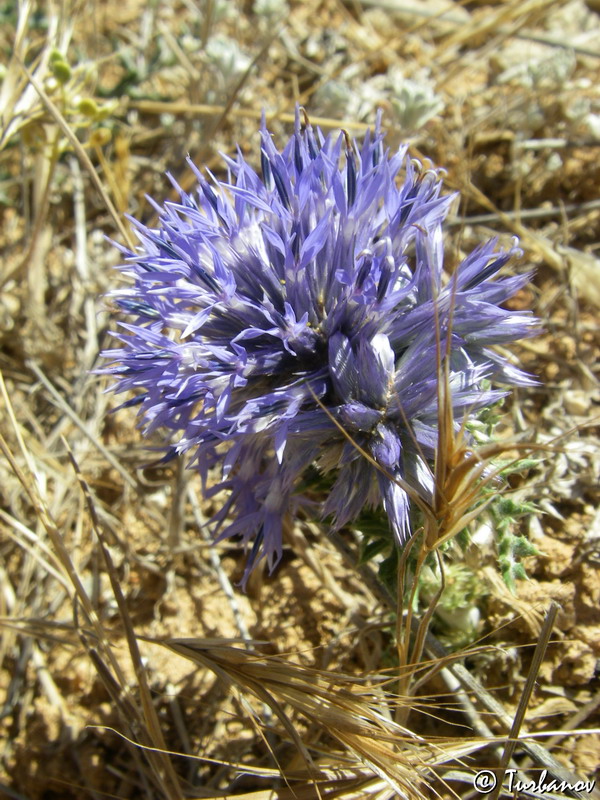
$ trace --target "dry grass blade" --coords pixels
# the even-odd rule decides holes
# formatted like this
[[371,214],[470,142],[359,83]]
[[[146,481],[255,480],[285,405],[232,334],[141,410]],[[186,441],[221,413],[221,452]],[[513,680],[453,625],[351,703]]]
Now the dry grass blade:
[[[390,800],[390,788],[387,780],[373,775],[373,771],[365,768],[353,755],[332,754],[331,756],[323,755],[308,769],[294,767],[285,769],[285,785],[276,788],[223,794],[215,792],[209,795],[216,800],[332,800],[337,797],[341,800],[357,800],[361,798],[368,800]],[[281,771],[242,762],[238,763],[172,751],[164,751],[172,756],[182,757],[195,761],[228,767],[240,776],[253,776],[276,783],[281,780]],[[111,731],[139,749],[147,751],[152,749],[124,737],[122,733],[110,728],[103,728]]]
[[428,796],[427,772],[433,767],[484,746],[481,740],[427,742],[391,719],[390,709],[409,701],[392,695],[382,696],[348,676],[296,665],[275,657],[264,657],[257,653],[230,647],[209,640],[189,639],[148,640],[164,646],[181,656],[211,670],[225,682],[253,695],[269,705],[287,733],[303,755],[310,775],[316,780],[316,766],[284,708],[291,708],[343,745],[345,751],[356,758],[390,788],[404,797],[419,799]]
[[[597,766],[598,662],[598,447],[593,437],[598,397],[597,270],[600,17],[586,0],[440,2],[397,0],[247,0],[241,4],[214,0],[101,0],[6,0],[0,4],[0,288],[0,368],[6,382],[0,403],[0,796],[41,799],[213,797],[232,800],[389,800],[391,796],[473,800],[473,772],[507,763],[519,780],[592,778]],[[185,153],[221,180],[227,175],[215,153],[240,153],[260,176],[259,131],[263,108],[277,143],[292,131],[296,102],[303,106],[315,127],[362,136],[380,109],[390,152],[404,141],[415,158],[446,168],[445,188],[462,193],[446,222],[443,252],[450,279],[465,256],[496,232],[501,250],[517,234],[525,256],[506,265],[506,277],[533,269],[535,278],[504,306],[512,313],[530,309],[542,320],[542,335],[499,354],[541,381],[507,399],[497,431],[503,440],[473,447],[489,434],[495,411],[465,427],[451,424],[443,361],[457,354],[439,351],[439,440],[419,454],[437,491],[423,500],[405,484],[420,532],[403,550],[403,605],[374,568],[388,551],[357,564],[359,532],[311,522],[326,481],[284,521],[283,557],[277,571],[238,591],[243,555],[235,540],[213,546],[207,521],[227,498],[202,496],[198,474],[167,463],[138,468],[151,457],[141,445],[133,407],[108,415],[108,399],[89,375],[109,323],[99,298],[120,281],[113,268],[119,257],[104,237],[127,241],[125,210],[154,228],[144,197],[178,202],[164,175],[186,182]],[[496,563],[499,528],[504,522],[541,552],[523,562],[530,577],[512,596]],[[551,602],[562,605],[539,672],[533,656]],[[543,511],[509,524],[502,509],[533,504]],[[461,563],[463,537],[450,541],[468,522],[477,535]],[[374,513],[364,531],[367,545],[386,526]],[[418,586],[412,582],[420,549],[428,555]],[[86,480],[70,465],[61,436],[66,437]],[[522,475],[505,463],[517,456],[531,466]],[[446,306],[439,311],[443,342],[450,323]],[[511,476],[503,496],[497,459]],[[530,701],[518,698],[537,673]],[[143,640],[175,642],[179,652]]]
[[[463,46],[470,41],[494,34],[501,30],[504,35],[513,35],[526,25],[530,20],[547,6],[547,0],[510,0],[496,7],[492,13],[481,14],[468,26],[462,26],[452,35],[446,38],[440,50],[440,54],[444,51],[450,51],[457,46]],[[508,26],[508,30],[502,30],[504,26]],[[562,0],[563,4],[567,0]]]
[[113,454],[91,433],[86,425],[64,399],[44,374],[38,365],[32,361],[28,361],[27,365],[34,373],[46,389],[54,402],[60,409],[77,427],[84,435],[99,451],[106,460],[121,476],[126,484],[132,488],[137,490],[138,486],[136,481]]
[[[17,20],[12,53],[0,87],[0,152],[13,137],[25,126],[44,114],[44,107],[33,86],[23,74],[20,65],[27,62],[31,45],[30,36],[31,19],[34,9],[34,0],[25,0],[17,4]],[[49,2],[48,15],[48,25],[43,46],[33,62],[32,73],[37,79],[43,79],[46,75],[51,52],[53,48],[65,52],[71,37],[74,7],[66,8],[62,14],[53,2]],[[64,6],[72,6],[72,3],[66,2]]]
[[[30,618],[17,618],[13,616],[9,617],[0,617],[0,628],[12,630],[37,639],[55,642],[67,647],[76,647],[78,644],[78,633],[72,624],[66,623],[62,623],[51,620]],[[91,630],[86,630],[84,634],[88,637],[93,637]]]
[[[510,737],[505,746],[499,765],[499,773],[503,776],[515,750],[520,731],[524,721],[526,711],[531,698],[535,682],[554,627],[558,610],[558,604],[553,603],[548,611],[536,648],[531,666],[510,731]],[[495,800],[499,797],[502,786],[502,781],[498,781],[496,788],[492,791],[490,800]]]
[[[170,760],[163,752],[166,748],[159,720],[153,703],[136,637],[117,573],[112,562],[96,513],[94,503],[86,482],[70,449],[65,441],[70,460],[76,473],[87,504],[94,531],[98,540],[124,627],[131,658],[135,671],[136,679],[141,698],[144,725],[149,741],[156,749],[150,762],[156,773],[159,784],[164,786],[165,795],[170,799],[183,798],[181,787]],[[113,691],[113,699],[117,699],[116,690],[120,695],[120,688],[115,684]],[[97,666],[103,662],[96,661]]]
[[40,98],[45,108],[66,137],[78,157],[88,173],[123,239],[129,248],[133,250],[136,246],[133,238],[104,187],[87,153],[73,132],[58,108],[45,91],[37,79],[20,59],[18,59],[21,68]]
[[[216,117],[220,120],[224,116],[226,111],[229,116],[240,119],[248,119],[258,122],[262,119],[263,113],[260,109],[228,107],[219,105],[203,104],[173,101],[168,102],[148,100],[134,100],[129,105],[143,113],[159,115],[164,114]],[[313,125],[327,130],[332,129],[336,130],[342,127],[357,133],[364,133],[371,127],[369,123],[358,122],[354,120],[342,120],[326,117],[318,116],[311,114],[310,118]],[[267,112],[264,115],[268,125],[276,120],[290,124],[294,124],[295,116],[292,112]]]
[[[437,669],[446,668],[466,692],[476,698],[477,704],[498,723],[507,732],[511,730],[514,721],[502,705],[462,663],[467,653],[449,653],[441,643],[421,622],[419,616],[412,616],[411,629],[415,639],[422,637],[424,651]],[[549,775],[558,781],[566,781],[574,785],[579,779],[572,771],[566,768],[541,744],[526,738],[527,734],[523,734],[519,744],[535,763],[548,770]],[[376,577],[371,567],[367,564],[358,565],[356,557],[338,534],[331,534],[335,544],[353,568],[357,569],[369,587],[383,604],[392,611],[396,611],[397,601]],[[408,671],[414,673],[423,666],[409,663],[407,667]],[[412,686],[420,685],[419,679]],[[410,702],[404,707],[410,709]],[[404,675],[405,670],[401,670],[400,675]]]
[[[64,542],[60,530],[40,493],[32,458],[27,449],[8,396],[4,382],[0,373],[0,388],[24,461],[28,465],[29,475],[22,470],[4,438],[0,434],[0,448],[26,493],[35,510],[37,518],[47,535],[53,547],[56,562],[64,573],[63,584],[69,588],[75,614],[76,626],[79,636],[116,706],[121,710],[124,722],[147,744],[158,745],[157,752],[152,754],[149,765],[153,768],[157,787],[163,789],[164,796],[171,798],[182,797],[179,783],[169,759],[159,751],[164,745],[160,726],[152,703],[135,637],[117,577],[98,525],[93,504],[87,486],[78,471],[79,480],[89,505],[90,512],[102,549],[125,627],[138,682],[142,696],[143,710],[139,712],[134,696],[111,646],[110,639],[103,627]],[[87,623],[93,634],[94,646],[88,644],[88,633],[82,629],[77,619],[79,610],[83,611]]]

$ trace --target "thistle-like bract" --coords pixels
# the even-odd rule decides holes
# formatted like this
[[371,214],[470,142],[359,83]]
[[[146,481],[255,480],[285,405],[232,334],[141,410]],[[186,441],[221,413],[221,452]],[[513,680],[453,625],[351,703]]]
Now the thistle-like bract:
[[[112,361],[103,371],[116,376],[115,392],[138,392],[126,405],[139,404],[147,433],[162,427],[170,432],[169,453],[191,453],[208,496],[227,488],[228,498],[215,517],[221,537],[240,536],[250,552],[245,575],[265,555],[272,570],[282,554],[282,519],[293,506],[300,477],[311,464],[335,477],[321,511],[338,527],[354,519],[366,506],[382,503],[399,544],[410,536],[408,486],[426,501],[434,490],[430,466],[437,441],[439,354],[446,354],[455,422],[502,397],[503,392],[489,389],[489,379],[515,385],[532,381],[489,347],[530,335],[536,322],[529,313],[502,309],[501,304],[527,282],[529,276],[495,278],[516,250],[498,251],[494,240],[472,251],[449,278],[444,278],[442,225],[454,196],[442,196],[439,173],[408,158],[406,146],[391,154],[385,150],[379,125],[359,146],[342,133],[325,138],[297,115],[295,133],[280,152],[263,124],[260,177],[241,155],[226,159],[228,180],[206,177],[187,159],[199,183],[191,196],[175,184],[180,200],[154,206],[160,218],[156,229],[134,222],[141,245],[121,268],[135,283],[109,295],[130,318],[115,337],[122,345],[103,354]],[[209,487],[208,470],[218,466],[221,479]]]

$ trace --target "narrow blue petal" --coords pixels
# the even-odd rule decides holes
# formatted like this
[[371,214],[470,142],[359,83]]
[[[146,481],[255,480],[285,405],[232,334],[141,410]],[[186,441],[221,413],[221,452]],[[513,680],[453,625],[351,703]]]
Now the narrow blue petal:
[[198,185],[189,194],[169,175],[178,197],[163,203],[148,200],[158,216],[155,228],[131,219],[140,245],[133,251],[116,244],[125,262],[118,268],[129,285],[108,294],[123,316],[101,373],[114,376],[113,392],[134,394],[124,406],[136,406],[145,433],[164,430],[166,453],[187,453],[201,476],[205,497],[226,493],[213,519],[216,536],[239,538],[249,554],[243,581],[263,558],[272,570],[282,555],[282,519],[295,508],[294,493],[311,463],[333,475],[333,488],[320,507],[339,526],[352,522],[366,506],[382,504],[399,545],[411,535],[409,496],[399,483],[408,484],[427,503],[433,495],[432,473],[438,437],[438,349],[446,357],[454,425],[500,399],[511,385],[532,385],[533,379],[493,348],[538,332],[531,313],[507,310],[504,303],[530,279],[527,274],[500,275],[506,264],[521,255],[516,245],[503,251],[494,238],[467,255],[448,280],[444,274],[444,221],[455,196],[442,193],[441,174],[409,158],[406,144],[393,152],[385,150],[380,114],[375,128],[358,144],[342,133],[323,136],[297,109],[294,132],[282,150],[262,123],[260,153],[262,177],[250,167],[241,151],[224,159],[228,179],[223,181],[187,160]]

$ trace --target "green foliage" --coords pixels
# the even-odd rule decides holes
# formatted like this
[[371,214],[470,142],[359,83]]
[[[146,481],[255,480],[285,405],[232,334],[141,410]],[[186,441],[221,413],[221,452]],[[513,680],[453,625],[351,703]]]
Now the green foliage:
[[93,119],[99,116],[99,108],[95,101],[91,98],[84,98],[80,100],[77,108],[79,112],[85,116]]
[[500,497],[492,503],[489,509],[496,535],[498,559],[500,570],[504,580],[511,592],[516,593],[516,581],[527,579],[526,571],[519,559],[539,554],[537,549],[525,536],[514,533],[514,529],[520,519],[537,511],[537,507],[532,502],[521,502],[509,497]]
[[[527,579],[526,571],[519,559],[538,554],[536,547],[523,535],[514,533],[520,519],[538,512],[538,508],[534,503],[515,499],[506,495],[498,494],[487,507],[487,513],[496,536],[496,546],[500,571],[506,584],[512,592],[516,593],[516,581]],[[479,414],[478,419],[468,425],[470,431],[480,444],[488,444],[494,441],[493,435],[494,427],[499,417],[497,413],[503,400]],[[538,464],[538,459],[529,457],[504,461],[497,460],[494,465],[499,478],[505,485],[511,475],[524,473]],[[462,536],[461,547],[465,547],[469,540],[469,531],[465,530],[455,538],[457,542]],[[488,485],[482,492],[497,491],[497,486]]]
[[482,600],[487,593],[487,589],[484,583],[474,571],[463,563],[453,563],[443,562],[444,580],[440,574],[439,564],[425,569],[420,576],[419,585],[422,605],[428,605],[442,589],[442,591],[436,606],[433,624],[435,632],[446,645],[452,649],[468,646],[477,638],[479,632],[480,608]]
[[[422,549],[418,533],[406,560],[405,603],[412,599],[413,611],[423,610],[442,592],[438,599],[433,619],[433,628],[445,644],[452,649],[467,646],[478,637],[481,604],[487,592],[486,586],[474,570],[464,564],[464,554],[471,542],[470,526],[460,531],[454,538],[440,546],[437,555],[430,552],[417,575],[416,560]],[[500,571],[505,582],[513,593],[516,589],[516,582],[528,578],[521,560],[538,552],[535,546],[519,530],[519,520],[538,511],[534,503],[497,493],[499,481],[505,485],[511,475],[524,472],[537,464],[536,460],[527,458],[492,464],[490,468],[498,475],[498,479],[482,487],[482,498],[494,494],[485,512],[495,534],[495,543]],[[376,562],[380,580],[393,594],[397,593],[398,568],[401,552],[390,531],[383,508],[363,512],[356,523],[356,527],[362,534],[361,563]],[[485,444],[491,443],[486,425],[493,426],[493,418],[490,413],[484,420],[478,435]],[[423,522],[421,512],[416,511],[413,518],[413,530],[419,530]],[[445,573],[442,581],[440,569]]]
[[379,576],[383,584],[395,595],[397,592],[397,585],[399,554],[397,546],[392,542],[387,555],[381,562],[379,566]]
[[53,47],[49,55],[49,61],[52,65],[57,62],[62,62],[66,61],[65,56],[60,51]]
[[[472,435],[475,442],[479,444],[489,444],[493,439],[493,435],[496,424],[502,418],[502,408],[504,404],[503,398],[492,405],[479,411],[476,417],[469,419],[466,424],[467,431]],[[482,390],[489,390],[493,388],[491,381],[484,379],[481,384]]]
[[11,2],[6,2],[0,5],[0,25],[11,25],[13,28],[16,27],[18,17],[18,13],[16,0],[12,0]]
[[388,520],[382,507],[375,509],[364,509],[353,525],[363,535],[359,560],[359,564],[365,564],[377,558],[379,579],[395,595],[397,588],[397,572],[399,556],[398,546],[390,529]]
[[99,97],[108,98],[119,98],[125,95],[133,99],[148,99],[159,100],[167,98],[143,85],[159,72],[160,68],[172,58],[172,54],[169,48],[161,47],[162,38],[157,36],[141,57],[134,47],[124,46],[115,38],[113,42],[116,62],[120,65],[121,73],[118,81],[112,86],[98,86],[97,93]]
[[502,466],[502,462],[498,462],[497,466],[500,470],[499,474],[501,477],[506,478],[511,475],[516,474],[521,474],[532,468],[536,467],[539,463],[539,459],[533,458],[522,458],[524,459],[513,460],[505,462],[505,466]]
[[[434,629],[447,646],[453,649],[466,646],[477,638],[480,615],[479,606],[487,591],[484,583],[475,572],[463,563],[462,554],[469,541],[468,532],[463,530],[454,540],[443,545],[437,555],[432,552],[425,559],[417,576],[417,558],[423,546],[419,532],[406,559],[405,570],[404,603],[411,602],[414,612],[427,608],[444,585],[442,593],[438,600],[433,620]],[[363,534],[360,563],[375,562],[380,580],[393,595],[397,594],[398,568],[402,552],[389,529],[385,514],[381,509],[363,512],[356,523],[356,528]],[[415,529],[419,527],[419,520],[415,519]],[[444,575],[443,581],[440,572],[440,562]]]
[[59,60],[55,60],[50,64],[53,75],[60,85],[66,85],[70,80],[72,76],[71,68],[65,61]]

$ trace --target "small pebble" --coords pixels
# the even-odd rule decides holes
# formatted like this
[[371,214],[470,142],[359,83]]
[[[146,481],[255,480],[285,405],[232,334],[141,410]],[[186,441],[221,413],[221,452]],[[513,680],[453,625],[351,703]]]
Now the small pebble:
[[565,410],[570,414],[576,416],[583,416],[588,413],[590,405],[590,400],[588,395],[582,390],[570,390],[565,392],[563,402]]

